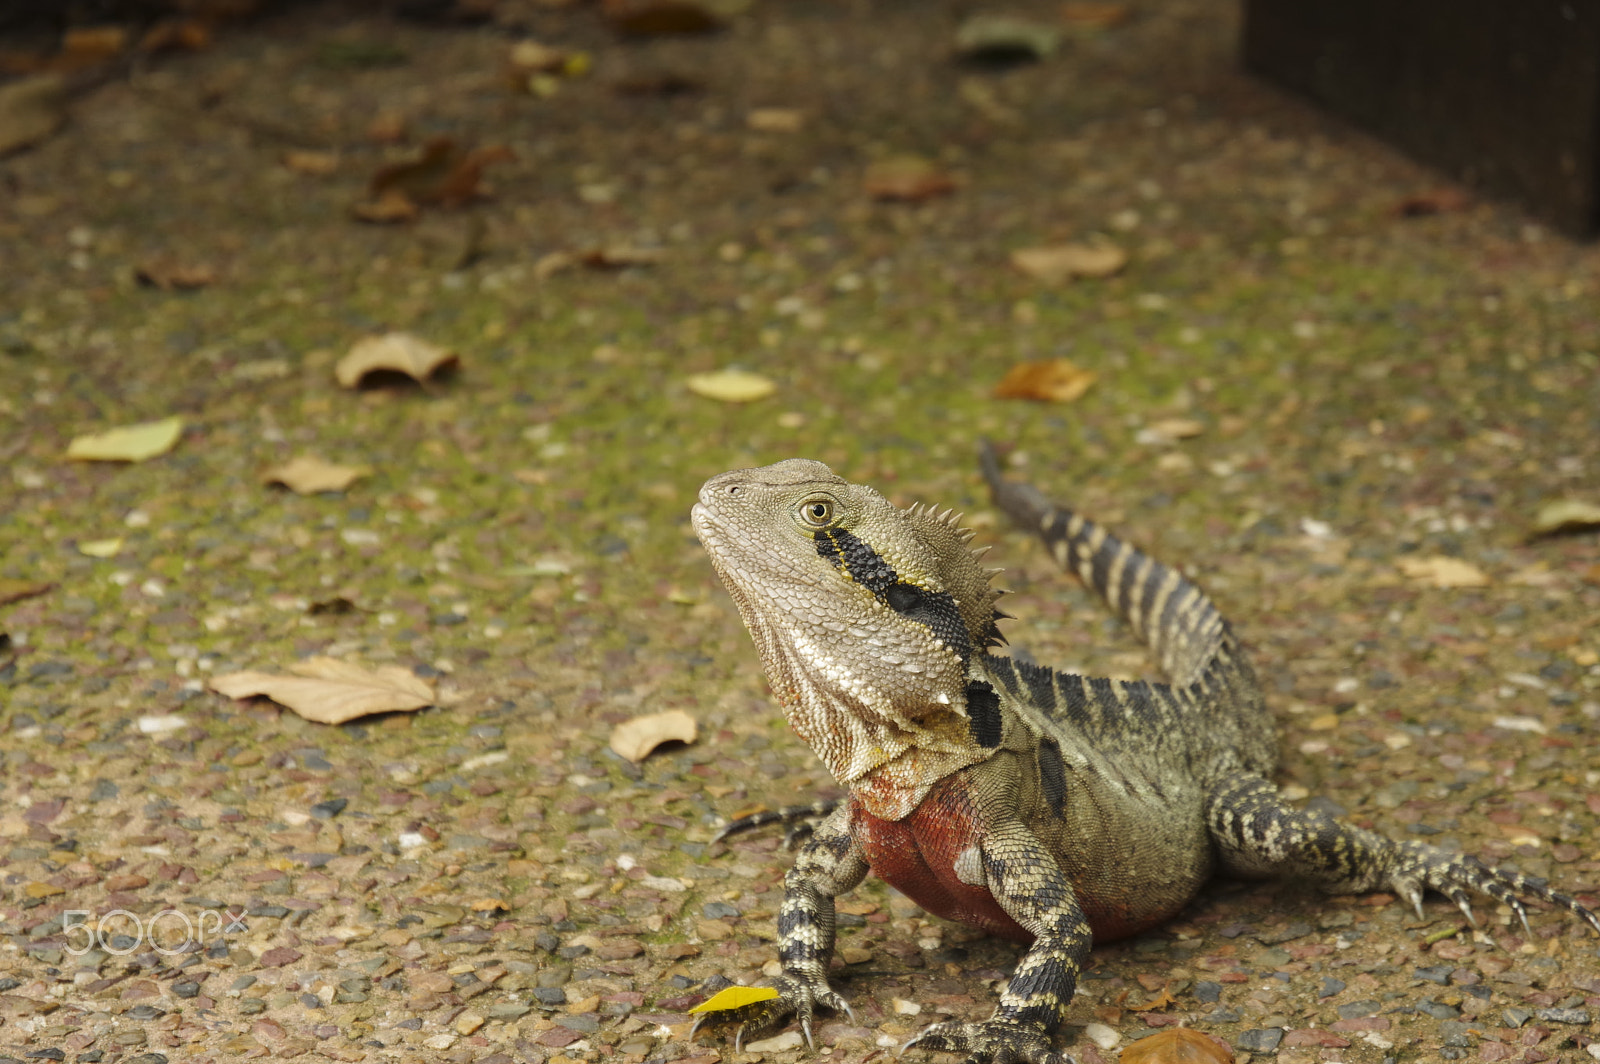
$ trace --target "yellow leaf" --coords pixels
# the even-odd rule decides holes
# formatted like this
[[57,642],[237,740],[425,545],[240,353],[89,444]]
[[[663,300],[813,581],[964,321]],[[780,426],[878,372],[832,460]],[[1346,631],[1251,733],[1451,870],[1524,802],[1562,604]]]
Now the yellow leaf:
[[94,558],[107,559],[115,556],[121,551],[124,541],[121,537],[100,540],[80,541],[77,548],[81,554]]
[[750,402],[768,397],[776,391],[776,384],[766,377],[736,369],[727,369],[710,373],[691,375],[687,381],[687,386],[693,392],[704,397],[731,403]]
[[699,1013],[731,1010],[762,1001],[773,999],[779,996],[777,989],[768,987],[764,988],[737,986],[731,986],[722,990],[706,1001],[689,1009],[690,1013]]
[[1107,241],[1090,244],[1080,243],[1017,249],[1011,253],[1011,262],[1020,271],[1046,283],[1060,283],[1076,277],[1098,278],[1112,275],[1122,269],[1128,261],[1127,252]]
[[77,437],[69,445],[66,457],[77,460],[141,462],[166,453],[174,447],[182,435],[184,424],[182,417],[174,416],[157,421],[116,428],[103,433]]
[[1534,533],[1540,535],[1576,531],[1587,528],[1600,527],[1600,505],[1570,498],[1548,502],[1540,508],[1534,522]]
[[1403,574],[1414,581],[1440,588],[1460,588],[1489,586],[1489,577],[1482,570],[1468,562],[1448,556],[1430,556],[1419,558],[1401,558],[1396,564]]
[[334,725],[369,714],[415,710],[435,703],[435,694],[429,685],[402,666],[386,665],[373,670],[327,657],[315,657],[289,667],[297,676],[284,676],[249,670],[214,677],[209,686],[225,696],[238,699],[262,694],[283,705],[305,719]]
[[288,462],[272,467],[263,474],[263,483],[281,484],[300,495],[344,491],[357,479],[369,475],[370,469],[364,466],[346,466],[328,462],[316,456],[300,455]]
[[445,366],[459,365],[459,356],[454,352],[407,333],[393,332],[381,336],[367,337],[357,342],[335,367],[336,380],[346,388],[358,388],[369,375],[382,372],[398,373],[422,382]]
[[631,762],[640,762],[660,744],[669,741],[693,742],[697,735],[697,723],[693,717],[680,709],[637,717],[614,726],[610,741],[611,749]]

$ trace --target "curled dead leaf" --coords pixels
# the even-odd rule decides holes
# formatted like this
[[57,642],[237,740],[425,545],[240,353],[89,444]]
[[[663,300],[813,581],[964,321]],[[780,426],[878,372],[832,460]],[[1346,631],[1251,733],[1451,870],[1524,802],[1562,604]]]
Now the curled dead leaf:
[[1109,276],[1121,270],[1128,262],[1127,252],[1110,242],[1093,242],[1024,248],[1013,251],[1010,256],[1013,266],[1025,274],[1047,283],[1059,283],[1076,278],[1096,278]]
[[773,133],[795,133],[800,131],[804,124],[804,112],[795,108],[756,108],[746,114],[746,127],[754,131]]
[[1071,402],[1081,397],[1095,381],[1096,374],[1065,359],[1056,359],[1047,361],[1020,363],[1012,367],[996,387],[993,396],[999,399],[1017,398],[1059,402]]
[[293,677],[248,670],[214,677],[208,686],[225,696],[238,699],[255,696],[267,696],[308,720],[335,725],[374,713],[412,711],[435,703],[433,688],[409,670],[392,664],[371,669],[327,657],[314,657],[290,666]]
[[1415,582],[1439,588],[1467,588],[1488,586],[1491,580],[1481,569],[1461,559],[1447,556],[1438,555],[1429,557],[1401,558],[1396,564],[1404,575]]
[[263,483],[280,484],[298,494],[313,494],[323,492],[340,492],[346,490],[354,481],[370,474],[370,468],[363,466],[348,466],[332,463],[313,455],[300,455],[285,463],[272,467],[262,474]]
[[602,0],[601,13],[615,31],[626,36],[674,36],[709,33],[721,28],[730,16],[743,7],[743,3],[731,3],[726,0]]
[[1004,64],[1043,59],[1053,54],[1060,44],[1061,32],[1054,26],[1013,15],[984,12],[972,15],[957,29],[955,50],[964,58],[978,62]]
[[421,211],[417,205],[401,191],[392,189],[380,193],[377,197],[354,204],[350,209],[353,216],[362,221],[377,224],[394,224],[413,221]]
[[1069,27],[1088,30],[1108,29],[1125,22],[1132,12],[1128,4],[1111,2],[1067,2],[1062,5],[1061,12],[1062,19]]
[[1171,445],[1183,439],[1192,438],[1201,434],[1205,427],[1203,423],[1189,418],[1164,418],[1151,423],[1140,429],[1136,435],[1136,441],[1145,445]]
[[682,710],[672,710],[666,712],[637,717],[615,726],[610,737],[610,749],[631,762],[640,762],[659,745],[669,741],[694,742],[697,736],[697,724],[694,718]]
[[558,273],[571,269],[578,264],[578,258],[568,251],[556,251],[544,254],[534,263],[533,272],[536,281],[542,282]]
[[629,245],[608,245],[583,252],[578,258],[584,265],[598,269],[617,269],[633,266],[653,266],[663,261],[666,256],[665,250],[657,247],[645,247]]
[[123,537],[114,537],[109,539],[91,540],[83,540],[78,542],[77,549],[83,555],[100,559],[107,559],[117,556],[121,551],[124,545]]
[[59,73],[42,73],[0,86],[0,156],[28,147],[51,136],[65,123],[67,117],[66,104],[69,92],[66,80]]
[[696,394],[723,402],[736,403],[752,402],[773,395],[777,385],[770,379],[760,375],[737,369],[725,369],[720,371],[691,375],[686,382],[688,388]]
[[518,88],[524,87],[528,75],[536,73],[559,73],[568,60],[571,53],[564,49],[553,47],[531,38],[513,43],[508,60]]
[[173,416],[161,420],[117,428],[101,433],[77,437],[70,442],[66,455],[70,459],[88,461],[109,461],[142,462],[169,452],[181,437],[185,423],[181,417]]
[[863,178],[863,188],[871,196],[877,199],[891,201],[919,202],[950,193],[956,188],[956,183],[950,175],[928,159],[914,155],[899,155],[875,162],[868,167]]
[[1445,186],[1404,198],[1394,206],[1393,213],[1400,218],[1415,218],[1462,211],[1471,206],[1471,198],[1464,189],[1452,186]]
[[1548,535],[1571,532],[1600,527],[1600,505],[1575,499],[1562,499],[1543,504],[1534,519],[1533,531],[1534,535]]
[[393,332],[378,336],[364,338],[356,342],[335,368],[336,379],[345,388],[356,388],[370,383],[372,375],[401,374],[422,383],[440,370],[457,368],[461,361],[456,353],[408,333]]
[[55,583],[9,578],[0,578],[0,606],[45,594],[55,587]]
[[650,96],[671,97],[700,92],[706,88],[703,80],[673,71],[657,71],[629,75],[611,83],[612,90],[622,96]]
[[214,283],[217,278],[216,272],[207,265],[195,263],[185,263],[165,257],[148,261],[137,268],[135,275],[139,283],[166,291],[197,289]]
[[370,221],[404,220],[404,204],[412,204],[412,210],[422,205],[456,206],[487,194],[481,183],[483,170],[492,163],[516,158],[510,149],[502,145],[493,145],[467,150],[449,136],[439,136],[425,142],[420,158],[383,167],[374,176],[369,184],[368,199],[352,208],[358,217]]
[[335,152],[304,150],[287,150],[281,157],[282,165],[288,170],[306,175],[323,176],[334,173],[339,167],[339,157]]
[[212,39],[211,28],[206,22],[196,18],[167,19],[157,23],[144,33],[138,43],[139,52],[154,53],[168,51],[201,51],[210,46]]
[[1199,1031],[1178,1027],[1164,1030],[1129,1044],[1121,1052],[1121,1064],[1230,1064],[1234,1059],[1232,1051],[1225,1043]]

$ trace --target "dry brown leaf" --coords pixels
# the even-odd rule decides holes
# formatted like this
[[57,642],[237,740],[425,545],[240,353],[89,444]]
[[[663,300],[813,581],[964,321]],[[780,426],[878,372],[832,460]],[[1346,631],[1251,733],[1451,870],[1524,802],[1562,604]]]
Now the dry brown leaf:
[[1471,205],[1471,200],[1465,190],[1452,186],[1445,186],[1403,199],[1394,208],[1394,214],[1401,218],[1415,218],[1462,211]]
[[1012,63],[1020,61],[1044,59],[1050,56],[1059,46],[1061,34],[1057,27],[1013,15],[989,12],[981,12],[971,16],[961,24],[956,33],[956,51],[969,60],[992,63]]
[[296,150],[284,151],[281,161],[285,168],[296,173],[318,176],[323,176],[334,173],[338,169],[340,160],[337,153],[328,151]]
[[366,136],[371,141],[388,144],[404,142],[408,133],[407,119],[398,111],[386,110],[376,114],[367,127]]
[[566,64],[571,54],[566,50],[546,45],[536,40],[526,39],[513,43],[508,60],[513,78],[517,79],[517,88],[523,88],[529,74],[560,72]]
[[1204,1033],[1188,1028],[1177,1027],[1164,1030],[1129,1044],[1121,1052],[1121,1064],[1230,1064],[1234,1059],[1232,1051],[1225,1043]]
[[168,51],[200,51],[210,46],[212,38],[211,29],[205,22],[194,18],[164,20],[156,24],[143,34],[138,44],[139,51],[149,53]]
[[535,280],[541,282],[556,274],[575,267],[579,261],[575,255],[565,251],[549,252],[541,257],[534,263],[533,272]]
[[1096,278],[1109,276],[1121,270],[1128,263],[1128,255],[1122,248],[1108,242],[1074,243],[1017,249],[1011,253],[1011,263],[1021,272],[1047,283],[1059,283],[1079,277]]
[[1146,445],[1170,445],[1180,440],[1199,436],[1204,430],[1204,424],[1194,419],[1173,417],[1158,420],[1143,427],[1136,435],[1137,442]]
[[1439,588],[1467,588],[1488,586],[1491,580],[1481,569],[1461,559],[1447,556],[1438,555],[1426,557],[1398,559],[1397,566],[1404,575],[1415,582]]
[[1115,27],[1126,21],[1131,13],[1129,5],[1122,3],[1100,2],[1067,2],[1062,5],[1061,12],[1062,20],[1072,27],[1086,29],[1103,29]]
[[413,221],[421,211],[405,193],[397,189],[387,189],[375,198],[355,203],[351,208],[352,214],[359,220],[376,224],[392,224]]
[[672,71],[659,71],[632,75],[621,78],[611,83],[611,88],[621,96],[652,96],[671,97],[704,91],[705,85],[702,80]]
[[804,112],[795,108],[756,108],[746,114],[746,127],[754,131],[773,133],[795,133],[800,131],[804,124]]
[[6,605],[45,594],[55,587],[56,583],[8,578],[0,578],[0,605]]
[[263,483],[280,484],[301,495],[325,492],[340,492],[346,490],[354,481],[370,474],[370,468],[365,466],[348,466],[331,463],[312,455],[300,455],[285,463],[272,467],[263,474]]
[[435,695],[430,685],[402,666],[386,665],[371,669],[327,657],[315,657],[291,666],[294,677],[249,670],[213,677],[209,687],[228,697],[240,699],[259,695],[269,697],[304,718],[318,723],[337,724],[375,713],[411,711],[434,704]]
[[456,206],[487,194],[481,183],[483,171],[489,164],[514,158],[510,149],[500,144],[466,150],[449,136],[438,136],[425,143],[418,159],[382,167],[369,182],[368,199],[352,208],[357,216],[368,221],[402,220],[403,204]]
[[345,388],[356,388],[368,382],[367,377],[376,374],[401,374],[422,382],[442,369],[459,367],[459,356],[454,352],[407,333],[392,332],[380,336],[368,337],[356,342],[335,368],[336,379]]
[[875,162],[868,167],[863,177],[863,188],[872,197],[882,200],[919,202],[950,193],[956,188],[956,183],[950,175],[928,159],[913,155],[899,155]]
[[1155,1011],[1175,1003],[1176,1001],[1167,987],[1162,987],[1154,998],[1140,1004],[1132,1004],[1128,1006],[1130,1011],[1141,1012]]
[[1575,499],[1561,499],[1544,504],[1535,517],[1533,531],[1535,535],[1546,535],[1584,530],[1600,526],[1600,505]]
[[1059,402],[1071,402],[1081,397],[1095,381],[1096,374],[1065,359],[1056,359],[1047,361],[1020,363],[1012,367],[996,387],[993,396],[999,399],[1017,398]]
[[215,270],[204,264],[182,262],[169,258],[163,257],[150,260],[137,268],[135,275],[139,283],[166,291],[195,289],[207,286],[215,282],[217,278]]
[[647,266],[659,264],[666,256],[665,249],[654,247],[642,247],[627,245],[610,245],[592,249],[581,254],[578,260],[588,267],[600,269],[618,269],[631,266]]
[[671,36],[708,33],[720,28],[725,21],[713,5],[695,0],[602,0],[601,11],[608,23],[618,32],[627,36]]
[[68,94],[66,81],[59,73],[43,73],[0,86],[0,156],[25,148],[45,139],[54,133],[65,123],[67,115],[65,106]]
[[610,749],[631,762],[640,762],[659,745],[669,741],[694,742],[697,735],[697,724],[694,718],[682,710],[670,711],[638,717],[614,726],[610,740]]

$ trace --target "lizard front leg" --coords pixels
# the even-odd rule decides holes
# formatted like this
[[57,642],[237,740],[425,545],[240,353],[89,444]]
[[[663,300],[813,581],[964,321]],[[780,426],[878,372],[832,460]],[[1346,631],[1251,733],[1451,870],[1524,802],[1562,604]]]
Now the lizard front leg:
[[1223,864],[1229,871],[1245,876],[1311,879],[1333,893],[1389,889],[1408,899],[1421,917],[1423,892],[1430,888],[1451,898],[1474,925],[1478,922],[1469,901],[1469,891],[1487,895],[1510,907],[1527,927],[1523,895],[1566,909],[1600,932],[1600,916],[1572,897],[1550,889],[1541,879],[1487,867],[1475,857],[1451,853],[1415,840],[1396,840],[1334,819],[1321,811],[1297,809],[1283,803],[1269,780],[1242,772],[1213,787],[1206,806],[1207,823]]
[[1068,880],[1042,843],[1019,821],[1008,821],[987,832],[981,844],[984,871],[991,894],[1016,922],[1035,935],[1035,942],[1019,962],[992,1017],[980,1022],[947,1021],[931,1026],[906,1045],[965,1054],[969,1064],[1062,1064],[1063,1056],[1052,1049],[1051,1039],[1069,1007],[1092,942],[1091,928]]
[[849,808],[840,807],[818,825],[785,877],[785,896],[778,915],[779,957],[783,973],[765,982],[779,991],[777,997],[728,1010],[701,1015],[690,1031],[690,1040],[703,1024],[736,1024],[735,1049],[741,1048],[745,1038],[759,1038],[778,1029],[791,1016],[797,1017],[808,1046],[812,1045],[812,1019],[818,1005],[852,1014],[846,1001],[828,985],[827,970],[832,956],[835,934],[835,897],[856,887],[868,872],[868,863],[849,832]]

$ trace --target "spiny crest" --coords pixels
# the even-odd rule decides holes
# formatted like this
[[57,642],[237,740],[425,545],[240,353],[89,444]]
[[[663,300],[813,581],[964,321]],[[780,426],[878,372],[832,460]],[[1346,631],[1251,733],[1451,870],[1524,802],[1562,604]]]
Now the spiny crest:
[[939,559],[940,578],[948,590],[955,596],[974,647],[1002,646],[1005,641],[996,624],[997,618],[1006,616],[994,604],[1006,591],[990,586],[993,577],[1004,570],[982,566],[980,561],[993,545],[985,545],[974,549],[969,546],[976,533],[974,529],[962,527],[963,515],[950,508],[940,511],[933,505],[913,504],[904,511]]

